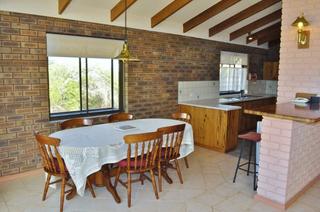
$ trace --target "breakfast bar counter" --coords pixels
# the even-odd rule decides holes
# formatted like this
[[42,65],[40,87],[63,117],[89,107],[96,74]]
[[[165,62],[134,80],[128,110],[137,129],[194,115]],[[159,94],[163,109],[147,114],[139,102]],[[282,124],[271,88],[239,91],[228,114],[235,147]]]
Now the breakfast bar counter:
[[320,178],[320,111],[318,103],[308,104],[296,104],[291,102],[273,105],[257,107],[243,110],[247,114],[262,116],[260,153],[258,188],[255,198],[262,201],[271,203],[282,209],[286,209]]
[[318,103],[312,104],[295,104],[291,102],[287,102],[289,103],[284,103],[259,107],[250,109],[246,109],[245,108],[244,113],[248,114],[274,118],[283,119],[306,123],[315,123],[319,121],[320,121],[320,112],[319,105]]

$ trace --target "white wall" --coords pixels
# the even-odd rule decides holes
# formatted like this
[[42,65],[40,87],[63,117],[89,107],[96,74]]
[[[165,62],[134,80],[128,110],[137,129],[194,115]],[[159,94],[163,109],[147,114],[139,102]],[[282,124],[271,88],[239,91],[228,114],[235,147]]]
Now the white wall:
[[[218,0],[213,1],[205,0],[198,0],[192,1],[183,8],[174,14],[154,28],[151,28],[151,17],[171,2],[173,0],[163,0],[159,1],[147,0],[139,0],[130,7],[128,11],[128,27],[182,35],[207,39],[226,42],[229,42],[229,33],[255,20],[273,12],[281,8],[281,3],[276,4],[256,14],[212,37],[208,37],[208,29],[218,23],[251,5],[259,1],[259,0],[242,1],[236,4],[195,28],[186,33],[183,33],[183,23],[218,2]],[[124,26],[124,14],[111,23],[110,18],[110,11],[120,0],[73,0],[63,13],[62,15],[57,14],[58,0],[0,0],[0,10],[40,15],[92,22],[120,26]],[[245,39],[245,35],[231,42],[232,43],[246,45]],[[248,46],[257,46],[255,41]],[[260,48],[267,48],[267,45],[261,45]]]

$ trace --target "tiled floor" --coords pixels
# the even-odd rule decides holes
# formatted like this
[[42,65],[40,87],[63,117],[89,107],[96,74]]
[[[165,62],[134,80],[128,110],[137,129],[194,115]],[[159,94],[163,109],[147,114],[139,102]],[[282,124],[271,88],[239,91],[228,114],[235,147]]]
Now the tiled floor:
[[[132,206],[129,210],[127,207],[126,191],[120,184],[117,189],[122,200],[122,204],[116,204],[109,193],[103,188],[94,188],[98,198],[93,199],[87,191],[84,197],[78,196],[74,199],[65,202],[64,211],[110,211],[114,212],[121,211],[137,211],[141,212],[145,211],[178,212],[182,211],[209,212],[220,212],[225,211],[229,212],[254,211],[262,212],[278,211],[271,207],[253,199],[252,178],[240,172],[236,184],[231,183],[237,158],[229,154],[223,154],[197,147],[195,152],[189,158],[190,169],[185,168],[183,161],[181,162],[184,184],[180,184],[173,169],[169,173],[175,182],[171,185],[164,182],[163,192],[160,193],[160,199],[156,200],[150,183],[147,181],[143,187],[138,183],[134,183],[132,198]],[[44,183],[44,177],[41,173],[40,175],[26,177],[21,179],[0,184],[0,211],[4,212],[8,211],[12,212],[19,211],[58,211],[59,201],[59,190],[49,189],[48,197],[46,201],[42,202],[41,200]],[[320,182],[318,182],[287,211],[295,212],[320,212]]]

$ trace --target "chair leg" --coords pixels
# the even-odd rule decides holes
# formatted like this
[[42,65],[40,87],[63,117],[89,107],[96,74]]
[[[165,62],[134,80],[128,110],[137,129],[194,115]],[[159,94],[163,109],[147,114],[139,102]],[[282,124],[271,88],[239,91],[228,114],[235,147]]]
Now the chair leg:
[[161,165],[159,162],[158,167],[158,180],[159,192],[162,192],[162,176]]
[[114,185],[114,188],[116,188],[119,181],[119,179],[121,171],[121,167],[119,166],[116,173]]
[[86,182],[86,183],[94,199],[96,196],[94,190],[90,181],[89,180],[88,178]]
[[153,189],[157,200],[158,198],[159,200],[159,197],[156,184],[155,177],[153,171],[154,170],[150,170],[150,172],[152,183]]
[[184,157],[184,161],[187,168],[189,168],[188,160],[187,157]]
[[255,192],[257,189],[257,176],[256,167],[257,163],[256,158],[256,144],[254,144],[254,155],[255,153],[254,158],[254,179],[253,188]]
[[144,185],[144,178],[142,173],[141,172],[139,179],[141,181],[141,185]]
[[250,167],[252,154],[253,142],[250,142],[250,146],[249,157],[249,161],[247,169],[247,176],[249,176]]
[[240,145],[240,152],[236,168],[233,180],[233,183],[235,183],[237,175],[237,174],[239,167],[242,155],[243,149],[243,142],[241,142]]
[[49,187],[51,176],[50,174],[47,174],[47,177],[44,189],[42,200],[43,202],[46,198],[47,192]]
[[128,200],[128,206],[130,209],[131,205],[131,175],[129,171],[127,174],[128,175],[127,178],[128,178],[127,181],[127,194],[128,198],[127,196]]
[[62,179],[61,187],[60,196],[60,212],[63,212],[64,201],[65,189],[66,180],[64,176]]
[[178,160],[175,159],[175,163],[177,172],[179,177],[180,183],[183,184],[183,181],[181,171],[179,165]]

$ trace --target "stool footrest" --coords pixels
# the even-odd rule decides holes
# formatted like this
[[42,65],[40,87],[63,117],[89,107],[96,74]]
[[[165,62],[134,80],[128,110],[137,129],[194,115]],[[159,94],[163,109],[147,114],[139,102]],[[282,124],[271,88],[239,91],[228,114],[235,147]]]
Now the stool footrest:
[[250,163],[250,165],[254,165],[259,166],[259,164],[253,162],[246,162],[244,163],[239,165],[239,167],[241,167],[245,165],[248,165]]
[[[249,169],[249,173],[252,174],[256,173],[257,174],[259,172],[250,171]],[[244,169],[239,167],[240,170],[247,172],[247,169]]]

